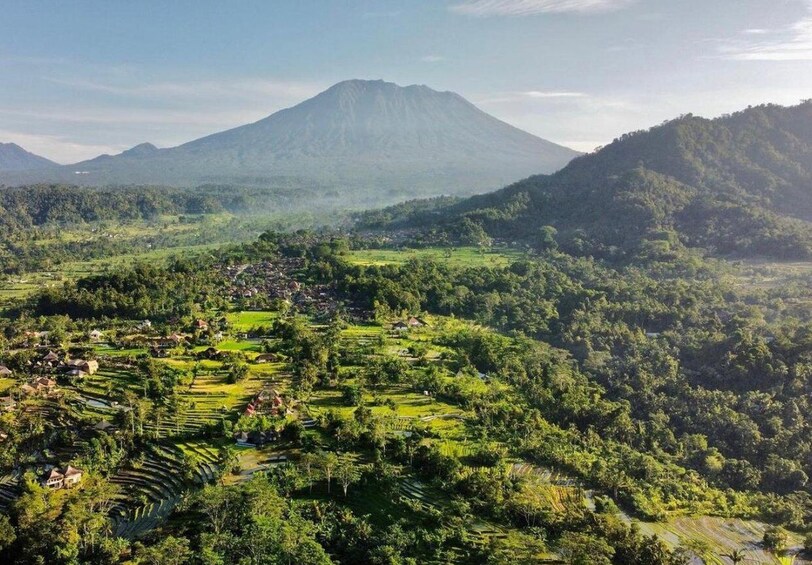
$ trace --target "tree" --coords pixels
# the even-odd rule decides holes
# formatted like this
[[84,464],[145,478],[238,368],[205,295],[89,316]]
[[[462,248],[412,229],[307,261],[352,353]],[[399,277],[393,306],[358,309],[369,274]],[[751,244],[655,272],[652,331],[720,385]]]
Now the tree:
[[334,472],[339,462],[338,456],[332,452],[326,452],[321,455],[320,460],[321,466],[324,472],[324,474],[327,480],[327,490],[329,494],[331,490],[331,480]]
[[727,558],[735,565],[737,565],[743,561],[745,557],[745,550],[734,550],[726,554],[722,554],[722,556]]
[[299,463],[303,470],[308,482],[310,492],[312,492],[312,488],[314,475],[314,469],[319,463],[319,457],[313,453],[305,452],[301,457]]
[[345,456],[340,459],[335,471],[336,477],[342,486],[344,495],[346,498],[349,486],[360,479],[361,474],[357,466],[350,458]]
[[611,565],[613,556],[615,552],[614,548],[608,544],[606,540],[583,533],[569,532],[565,532],[561,537],[558,547],[560,554],[569,565]]
[[17,538],[15,530],[8,516],[4,514],[5,515],[0,515],[0,552],[11,546]]
[[150,565],[183,565],[189,562],[193,556],[188,539],[181,537],[168,536],[163,538],[155,545],[141,549],[137,552],[138,562]]
[[766,549],[776,553],[782,552],[787,546],[789,539],[787,531],[781,527],[770,527],[765,532],[763,536],[763,544]]
[[243,380],[248,377],[249,372],[249,368],[247,364],[243,362],[237,362],[232,364],[229,368],[227,376],[227,382],[233,384],[239,382]]

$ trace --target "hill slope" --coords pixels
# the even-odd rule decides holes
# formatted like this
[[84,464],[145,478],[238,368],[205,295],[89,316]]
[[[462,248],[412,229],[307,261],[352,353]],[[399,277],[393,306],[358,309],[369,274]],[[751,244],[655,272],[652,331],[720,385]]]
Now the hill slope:
[[[580,157],[554,175],[530,177],[500,191],[418,214],[410,220],[413,225],[439,223],[447,232],[469,238],[488,236],[523,240],[538,246],[551,245],[552,226],[557,232],[555,238],[570,251],[609,256],[655,248],[665,249],[676,240],[723,254],[809,257],[812,245],[812,101],[793,107],[761,106],[713,120],[688,115],[646,131],[624,135],[596,153]],[[391,221],[392,212],[368,216],[377,223]]]
[[27,151],[18,145],[13,143],[0,143],[0,172],[9,171],[20,171],[47,168],[59,166],[55,163],[45,158],[34,154]]
[[295,177],[305,184],[314,181],[360,198],[370,196],[390,201],[403,194],[434,195],[446,193],[469,194],[490,189],[534,173],[556,171],[578,153],[528,134],[481,111],[455,93],[435,91],[425,86],[402,87],[382,81],[347,80],[296,106],[278,112],[258,122],[221,132],[173,148],[163,149],[142,146],[114,157],[104,156],[60,169],[61,179],[47,178],[38,180],[78,180],[71,175],[78,170],[85,172],[78,181],[88,184],[121,183],[192,184],[207,182],[267,182],[270,177]]

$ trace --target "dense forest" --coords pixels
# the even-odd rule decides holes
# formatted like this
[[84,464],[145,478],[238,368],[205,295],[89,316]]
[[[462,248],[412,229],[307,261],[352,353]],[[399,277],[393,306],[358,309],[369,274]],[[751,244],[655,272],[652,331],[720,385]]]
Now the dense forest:
[[680,243],[690,247],[701,247],[720,255],[808,258],[812,253],[812,138],[812,101],[793,107],[761,106],[712,120],[687,115],[645,131],[626,134],[595,153],[577,158],[553,176],[534,176],[499,191],[446,206],[416,204],[368,214],[363,222],[369,227],[434,227],[428,241],[463,241],[477,244],[493,238],[510,241],[521,240],[540,249],[555,243],[570,253],[623,260],[654,248]]

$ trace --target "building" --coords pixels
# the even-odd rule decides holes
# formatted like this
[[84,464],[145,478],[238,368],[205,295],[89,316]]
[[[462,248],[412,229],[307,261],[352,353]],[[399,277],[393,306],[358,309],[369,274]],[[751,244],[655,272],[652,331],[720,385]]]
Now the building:
[[4,365],[0,365],[0,377],[9,377],[13,375],[13,372],[5,366]]
[[94,360],[72,359],[66,363],[65,368],[68,372],[72,373],[75,371],[79,371],[91,375],[95,374],[99,367],[98,361]]
[[53,468],[42,481],[42,485],[52,489],[71,488],[77,485],[82,481],[83,473],[80,469],[68,465],[65,469]]
[[393,324],[392,327],[393,330],[399,332],[403,332],[408,331],[409,327],[406,323],[402,321],[398,321]]
[[406,322],[409,327],[423,327],[428,326],[426,322],[420,318],[416,317],[410,317]]
[[95,341],[100,341],[104,336],[104,334],[100,331],[96,329],[95,329],[88,333],[90,340]]

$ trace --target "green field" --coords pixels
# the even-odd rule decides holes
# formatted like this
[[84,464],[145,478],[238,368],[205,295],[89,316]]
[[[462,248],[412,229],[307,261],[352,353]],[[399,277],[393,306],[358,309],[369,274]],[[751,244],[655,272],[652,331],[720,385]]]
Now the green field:
[[350,262],[360,265],[373,265],[402,264],[412,259],[429,259],[455,267],[483,267],[501,267],[509,264],[524,257],[522,252],[508,249],[482,250],[476,247],[459,247],[455,248],[429,248],[396,250],[392,249],[371,249],[350,251],[348,258]]
[[241,311],[237,312],[227,313],[226,318],[235,331],[245,331],[258,326],[270,326],[278,317],[278,312],[270,311]]

